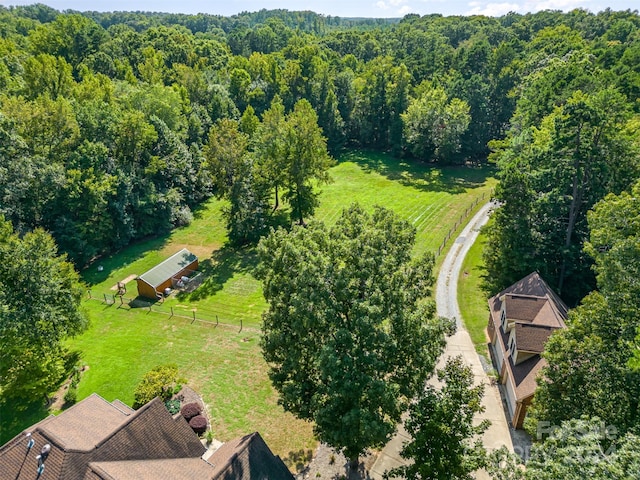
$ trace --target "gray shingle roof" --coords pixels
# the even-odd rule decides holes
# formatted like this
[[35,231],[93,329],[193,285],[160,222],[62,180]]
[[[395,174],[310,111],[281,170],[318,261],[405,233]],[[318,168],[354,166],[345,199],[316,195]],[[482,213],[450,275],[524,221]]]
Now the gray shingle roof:
[[173,277],[197,260],[197,256],[186,249],[183,249],[138,277],[145,282],[154,287],[156,287],[168,279]]

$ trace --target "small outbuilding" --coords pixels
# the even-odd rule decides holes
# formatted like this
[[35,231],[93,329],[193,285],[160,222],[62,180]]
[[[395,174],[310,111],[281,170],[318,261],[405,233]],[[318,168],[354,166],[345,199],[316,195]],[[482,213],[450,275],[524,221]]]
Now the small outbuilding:
[[141,296],[154,299],[163,294],[166,288],[172,288],[175,281],[180,279],[184,276],[188,276],[198,269],[198,257],[187,249],[183,249],[178,252],[161,263],[136,278],[138,293]]

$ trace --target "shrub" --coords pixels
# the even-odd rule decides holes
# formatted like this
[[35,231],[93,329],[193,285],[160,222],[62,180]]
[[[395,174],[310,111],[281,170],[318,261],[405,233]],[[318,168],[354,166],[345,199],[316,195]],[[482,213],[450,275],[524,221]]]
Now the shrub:
[[198,403],[192,402],[193,403],[188,403],[184,405],[181,409],[181,413],[184,418],[188,421],[194,417],[201,414],[202,411]]
[[80,381],[82,371],[82,367],[78,365],[77,365],[73,367],[73,368],[71,376],[71,380],[70,384],[72,388],[77,388],[78,385]]
[[180,400],[176,399],[171,399],[173,400],[169,400],[165,401],[165,405],[168,411],[173,415],[174,415],[179,412],[180,412]]
[[77,390],[75,387],[71,386],[72,387],[69,387],[64,396],[64,399],[65,405],[70,405],[68,406],[75,404],[77,400]]
[[160,397],[164,401],[169,400],[173,394],[181,389],[181,383],[183,380],[178,378],[178,369],[176,364],[169,364],[156,367],[144,375],[142,379],[136,388],[134,396],[134,408],[139,408],[156,397]]
[[201,415],[196,415],[188,421],[190,426],[196,434],[201,435],[206,431],[207,427],[207,421],[205,417]]

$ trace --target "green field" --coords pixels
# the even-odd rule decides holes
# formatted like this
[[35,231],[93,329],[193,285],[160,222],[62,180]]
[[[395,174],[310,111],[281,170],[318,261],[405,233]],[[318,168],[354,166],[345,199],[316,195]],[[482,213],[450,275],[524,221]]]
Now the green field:
[[[261,313],[266,307],[260,284],[252,275],[257,261],[254,248],[236,250],[226,245],[226,232],[220,215],[222,202],[212,199],[198,211],[192,225],[174,231],[168,236],[139,243],[114,256],[99,260],[104,270],[98,273],[95,265],[82,274],[94,299],[83,302],[91,320],[90,330],[69,342],[69,347],[83,351],[82,362],[90,367],[79,384],[78,399],[95,392],[110,400],[117,398],[129,404],[133,404],[133,391],[143,374],[158,364],[173,362],[178,364],[189,385],[201,393],[212,417],[214,435],[223,441],[258,429],[275,452],[285,458],[302,449],[313,448],[312,426],[284,412],[277,404],[277,396],[270,385],[259,347]],[[415,225],[417,230],[416,253],[436,250],[448,231],[477,198],[488,195],[495,183],[490,169],[456,167],[442,168],[411,164],[377,153],[352,152],[343,156],[331,172],[334,182],[323,187],[316,218],[328,223],[334,222],[344,207],[356,201],[369,209],[378,204],[392,209]],[[201,287],[189,295],[171,296],[162,304],[154,305],[153,310],[106,304],[100,300],[112,296],[117,282],[142,273],[184,246],[199,255],[206,280]],[[3,441],[31,423],[36,412],[27,421],[15,423],[2,431]],[[135,280],[127,283],[128,297],[135,297]]]
[[481,288],[482,278],[484,271],[482,267],[482,252],[486,238],[483,234],[480,234],[464,260],[458,283],[458,299],[460,311],[464,324],[470,335],[478,353],[489,359],[487,346],[488,340],[485,332],[489,316],[489,311],[486,294]]

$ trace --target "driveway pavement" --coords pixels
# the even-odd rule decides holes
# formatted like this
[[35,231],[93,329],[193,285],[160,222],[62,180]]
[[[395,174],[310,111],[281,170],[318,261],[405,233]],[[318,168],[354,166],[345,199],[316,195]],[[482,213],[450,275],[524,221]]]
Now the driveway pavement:
[[[513,452],[513,446],[498,387],[492,384],[483,369],[470,337],[462,324],[457,299],[457,286],[459,274],[464,258],[477,237],[480,227],[487,222],[492,204],[486,204],[470,221],[455,241],[441,267],[436,286],[436,305],[438,315],[456,319],[457,333],[448,339],[446,349],[440,360],[437,368],[442,368],[450,356],[462,355],[465,361],[472,369],[476,384],[485,384],[483,403],[485,411],[477,416],[477,422],[487,419],[491,421],[491,425],[483,435],[484,446],[489,450],[497,449],[503,445]],[[372,479],[382,479],[384,472],[405,462],[398,454],[404,441],[409,439],[407,432],[400,426],[396,435],[382,450],[369,473]],[[479,479],[490,479],[486,472],[481,471],[475,477]]]

